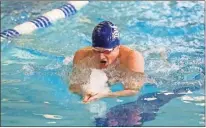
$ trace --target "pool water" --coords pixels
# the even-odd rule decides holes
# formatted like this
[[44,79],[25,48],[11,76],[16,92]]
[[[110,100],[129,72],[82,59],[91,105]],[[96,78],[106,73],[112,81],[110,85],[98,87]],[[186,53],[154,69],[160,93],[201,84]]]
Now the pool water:
[[[160,2],[135,1],[129,2],[111,2],[91,2],[87,5],[75,15],[71,17],[57,21],[49,28],[37,30],[30,35],[25,35],[12,40],[4,40],[1,44],[1,125],[4,126],[205,126],[205,100],[204,83],[205,73],[204,56],[205,52],[204,39],[204,1],[186,2],[187,1],[175,2],[170,1]],[[87,105],[81,103],[81,97],[68,91],[68,74],[72,69],[72,61],[66,64],[64,61],[65,57],[72,57],[75,51],[83,47],[91,45],[91,34],[93,29],[96,24],[104,20],[109,20],[116,24],[120,30],[121,43],[143,53],[145,60],[145,72],[153,82],[151,83],[145,83],[143,88],[136,96],[116,98],[105,98]],[[6,1],[1,1],[1,30],[11,28],[16,25],[32,19],[54,8],[61,6],[66,1],[54,2],[25,2],[13,3]],[[112,91],[122,90],[121,84],[117,84],[112,87]]]

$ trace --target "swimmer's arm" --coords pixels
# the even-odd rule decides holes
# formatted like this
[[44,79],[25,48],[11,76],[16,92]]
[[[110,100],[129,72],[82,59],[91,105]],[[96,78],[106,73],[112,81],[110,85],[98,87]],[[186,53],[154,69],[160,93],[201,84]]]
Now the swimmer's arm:
[[92,48],[88,47],[84,49],[81,49],[75,52],[73,60],[73,66],[76,65],[80,64],[80,60],[85,59],[83,58],[88,57],[89,53],[90,55],[91,49]]
[[144,75],[144,58],[141,53],[135,51],[133,52],[129,55],[127,61],[128,59],[127,64],[127,66],[128,70],[134,72],[139,73],[143,73]]
[[84,52],[82,51],[76,51],[73,59],[73,66],[78,65],[80,60],[84,58],[85,56]]
[[[112,92],[107,95],[107,97],[112,97],[125,96],[129,96],[136,95],[139,91],[143,84],[144,83],[143,80],[139,80],[141,81],[136,82],[138,81],[129,81],[129,84],[128,82],[123,83],[124,87],[124,91]],[[140,54],[142,53],[136,52],[135,51],[131,53],[128,58],[127,68],[132,72],[144,75],[144,59],[142,55]]]
[[126,86],[125,85],[124,90],[115,92],[99,93],[95,95],[90,97],[85,103],[86,103],[97,100],[98,99],[109,97],[118,97],[131,96],[136,95],[139,91],[141,87],[143,84],[142,80],[141,82],[132,82],[132,85],[130,81],[130,85],[127,84],[125,84],[129,86],[128,87]]
[[80,86],[82,85],[78,84],[71,84],[69,88],[70,91],[77,94],[82,95],[82,102],[85,103],[86,103],[88,99],[93,95],[89,93],[88,94],[84,94],[82,91]]
[[[140,74],[137,77],[141,78],[144,74],[144,59],[141,53],[135,51],[133,52],[128,56],[127,67],[129,71],[135,73]],[[124,87],[124,91],[114,92],[108,95],[111,97],[124,96],[129,96],[136,95],[138,93],[142,86],[144,82],[142,78],[141,80],[137,81],[127,80],[130,82],[123,82]]]
[[71,84],[69,87],[69,91],[74,92],[72,93],[76,93],[80,95],[81,95],[82,92],[81,91],[80,84]]
[[126,83],[122,86],[124,86],[124,90],[123,91],[111,92],[106,95],[106,97],[118,97],[123,96],[121,97],[126,96],[132,96],[137,94],[141,88],[143,84],[143,81],[138,82],[134,81],[135,82]]
[[[72,72],[70,79],[71,80],[74,74],[73,73],[76,72],[77,69],[79,64],[80,64],[79,61],[83,58],[85,57],[85,53],[83,51],[79,50],[75,52],[73,60],[73,67]],[[73,92],[74,93],[81,94],[82,93],[81,90],[80,85],[82,84],[71,84],[70,82],[69,90]]]
[[138,92],[138,90],[127,89],[125,90],[114,92],[100,93],[99,93],[89,98],[85,103],[86,103],[97,100],[102,98],[111,97],[120,97],[129,96],[136,95]]

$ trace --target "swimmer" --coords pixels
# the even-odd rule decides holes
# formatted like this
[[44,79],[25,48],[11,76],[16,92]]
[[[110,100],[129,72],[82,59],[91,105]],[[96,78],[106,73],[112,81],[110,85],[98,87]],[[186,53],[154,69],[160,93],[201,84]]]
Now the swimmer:
[[[83,96],[83,102],[88,103],[97,100],[101,98],[110,97],[119,97],[136,95],[142,86],[144,82],[143,78],[144,74],[144,59],[141,53],[120,44],[119,33],[117,26],[109,21],[103,21],[98,24],[94,29],[92,35],[92,47],[86,47],[79,50],[75,53],[73,60],[73,69],[72,73],[70,77],[70,83],[69,90],[75,93],[79,94]],[[122,83],[124,89],[120,91],[113,92],[109,91],[104,91],[97,93],[92,93],[92,90],[88,90],[86,94],[82,90],[82,86],[88,86],[84,83],[88,83],[89,77],[91,73],[91,69],[97,69],[101,70],[105,72],[108,79],[108,83],[111,85],[117,82]]]

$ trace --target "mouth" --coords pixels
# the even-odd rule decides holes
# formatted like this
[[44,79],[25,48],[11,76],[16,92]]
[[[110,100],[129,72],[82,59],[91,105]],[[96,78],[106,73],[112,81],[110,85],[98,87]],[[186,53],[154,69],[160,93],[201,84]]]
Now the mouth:
[[100,63],[102,64],[106,64],[108,62],[104,60],[101,60]]

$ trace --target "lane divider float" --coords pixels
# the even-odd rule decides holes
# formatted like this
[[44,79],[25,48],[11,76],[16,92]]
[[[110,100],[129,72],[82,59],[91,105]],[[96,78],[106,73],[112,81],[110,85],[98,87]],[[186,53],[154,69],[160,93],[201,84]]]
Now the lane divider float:
[[60,19],[62,19],[68,17],[69,17],[75,14],[83,7],[89,3],[89,1],[68,1],[67,4],[64,5],[59,8],[51,10],[51,11],[45,13],[41,16],[40,16],[33,20],[25,22],[21,24],[16,26],[12,29],[8,29],[3,31],[0,35],[1,37],[1,41],[3,41],[5,39],[9,39],[18,37],[21,35],[31,34],[34,31],[40,28],[46,28],[52,25],[52,23]]

